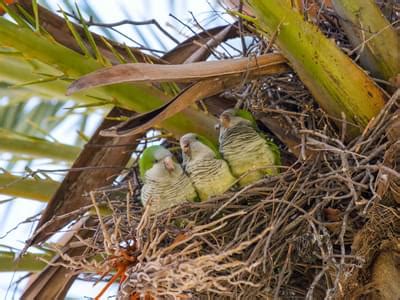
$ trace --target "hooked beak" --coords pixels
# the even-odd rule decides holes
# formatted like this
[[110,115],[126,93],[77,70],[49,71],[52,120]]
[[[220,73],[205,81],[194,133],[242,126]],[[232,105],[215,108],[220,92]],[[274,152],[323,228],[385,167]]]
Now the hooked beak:
[[168,156],[164,158],[163,162],[165,167],[169,173],[173,172],[175,170],[175,166],[171,156]]
[[221,126],[226,129],[227,128],[228,128],[230,123],[230,119],[229,116],[222,114],[219,119],[220,123],[220,127]]

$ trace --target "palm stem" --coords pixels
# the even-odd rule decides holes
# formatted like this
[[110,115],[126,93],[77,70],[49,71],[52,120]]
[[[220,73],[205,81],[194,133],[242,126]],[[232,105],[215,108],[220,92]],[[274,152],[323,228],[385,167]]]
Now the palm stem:
[[384,95],[380,89],[364,71],[360,68],[331,41],[322,34],[315,25],[305,21],[300,13],[291,9],[287,3],[276,0],[248,0],[260,22],[259,27],[270,35],[276,35],[276,42],[279,47],[303,82],[308,88],[322,108],[330,115],[336,119],[341,120],[343,112],[347,121],[354,126],[348,126],[348,135],[353,137],[360,133],[372,118],[377,115],[384,105]]
[[341,18],[341,23],[348,37],[360,56],[360,63],[374,76],[384,80],[390,80],[400,73],[400,36],[383,15],[375,1],[371,0],[333,0],[333,4],[335,9]]
[[50,142],[43,139],[23,135],[4,129],[0,128],[0,151],[9,152],[15,154],[19,154],[26,155],[31,158],[46,158],[54,160],[73,162],[78,155],[80,151],[79,147],[72,146],[64,144]]
[[26,253],[20,260],[16,261],[15,260],[17,253],[10,251],[0,251],[0,272],[24,271],[27,272],[36,272],[41,271],[47,264],[39,258],[46,260],[50,260],[54,254],[50,253]]
[[7,173],[3,174],[0,174],[0,194],[16,197],[20,197],[44,202],[48,202],[57,189],[59,185],[59,183],[55,181],[47,179],[43,180],[26,178],[12,175]]

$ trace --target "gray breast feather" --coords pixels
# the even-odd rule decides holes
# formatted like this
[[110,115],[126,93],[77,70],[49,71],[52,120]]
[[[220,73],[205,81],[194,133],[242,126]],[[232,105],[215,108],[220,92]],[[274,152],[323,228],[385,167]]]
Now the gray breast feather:
[[183,173],[179,177],[174,180],[152,180],[147,178],[145,183],[142,188],[141,192],[141,196],[142,204],[146,205],[151,198],[151,212],[155,212],[160,211],[186,201],[195,199],[196,193],[194,188],[188,177]]

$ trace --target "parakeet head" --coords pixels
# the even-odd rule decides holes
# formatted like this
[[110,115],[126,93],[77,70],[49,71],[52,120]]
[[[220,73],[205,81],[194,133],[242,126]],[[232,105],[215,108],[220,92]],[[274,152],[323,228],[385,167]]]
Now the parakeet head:
[[221,130],[230,128],[235,126],[240,123],[247,123],[255,127],[257,126],[254,118],[251,113],[245,110],[239,109],[228,109],[223,112],[220,116],[219,120],[220,124],[220,128]]
[[173,173],[180,170],[180,166],[173,160],[173,156],[171,152],[162,146],[159,145],[155,146],[151,146],[145,149],[142,154],[139,161],[139,166],[140,174],[143,181],[146,177],[146,175],[156,176],[158,177],[171,175]]
[[182,150],[183,156],[185,160],[197,157],[200,158],[209,155],[219,158],[220,156],[218,151],[216,147],[213,143],[203,136],[193,133],[188,133],[181,137],[180,141],[180,145]]

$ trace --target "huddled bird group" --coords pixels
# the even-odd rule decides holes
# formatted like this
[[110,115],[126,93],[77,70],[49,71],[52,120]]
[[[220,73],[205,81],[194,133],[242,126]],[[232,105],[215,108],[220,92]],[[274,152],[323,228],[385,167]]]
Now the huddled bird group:
[[188,133],[181,137],[180,142],[183,159],[182,166],[175,160],[171,152],[161,145],[151,146],[144,150],[139,161],[140,176],[143,182],[141,193],[141,201],[144,206],[148,205],[149,212],[153,214],[186,201],[206,200],[211,197],[221,195],[237,184],[244,186],[256,181],[267,175],[275,175],[279,173],[280,153],[278,146],[264,136],[258,129],[255,120],[249,111],[237,109],[228,109],[221,114],[219,120],[219,150],[208,140],[204,137],[194,133]]

